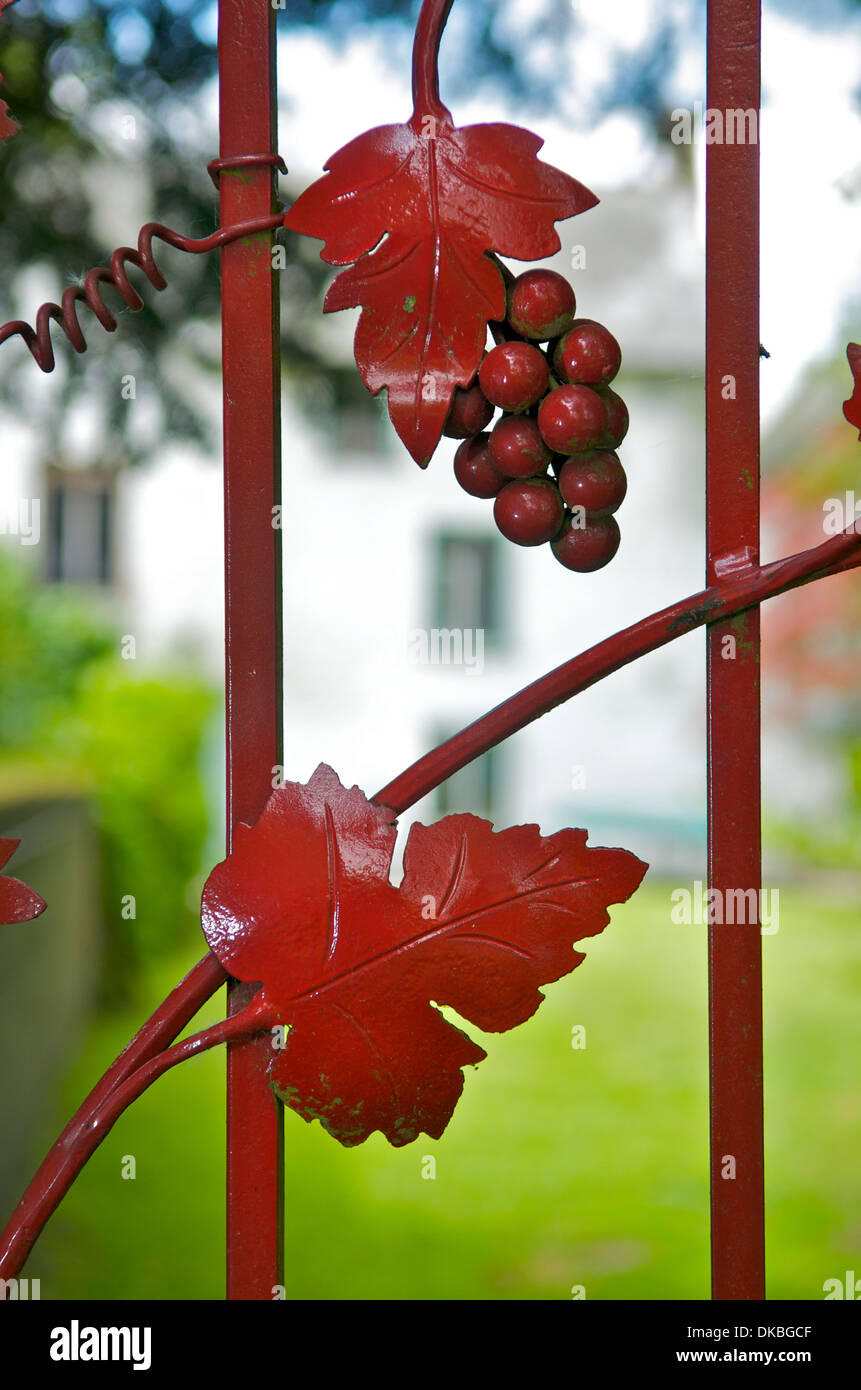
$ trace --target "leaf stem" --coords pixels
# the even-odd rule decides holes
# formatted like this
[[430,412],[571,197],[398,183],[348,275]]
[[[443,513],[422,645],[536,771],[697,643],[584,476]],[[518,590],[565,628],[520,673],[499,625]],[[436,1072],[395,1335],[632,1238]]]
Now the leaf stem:
[[418,125],[426,117],[450,118],[450,113],[441,100],[439,94],[438,57],[442,34],[454,0],[423,0],[415,33],[412,63],[412,88],[414,108],[411,124]]

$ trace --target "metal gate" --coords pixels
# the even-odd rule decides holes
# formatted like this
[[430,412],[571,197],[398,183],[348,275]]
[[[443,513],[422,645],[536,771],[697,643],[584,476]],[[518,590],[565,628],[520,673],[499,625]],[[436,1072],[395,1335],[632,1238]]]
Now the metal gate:
[[[759,145],[714,143],[707,147],[706,495],[707,567],[705,588],[564,662],[422,758],[371,798],[397,816],[467,763],[551,709],[632,661],[701,626],[707,629],[709,888],[721,891],[760,890],[760,691],[759,604],[774,595],[860,565],[861,537],[852,526],[813,549],[764,566],[759,564]],[[280,576],[278,533],[272,526],[273,509],[281,504],[278,299],[270,247],[284,216],[276,203],[275,32],[276,10],[267,0],[219,0],[220,154],[208,167],[219,190],[221,231],[196,241],[152,223],[142,230],[137,250],[123,248],[56,305],[42,306],[34,328],[19,321],[0,329],[0,342],[20,334],[43,370],[54,365],[49,326],[57,321],[78,352],[85,346],[75,307],[83,300],[106,328],[115,325],[99,294],[99,283],[112,282],[133,309],[143,303],[127,279],[125,264],[138,266],[157,290],[166,285],[153,257],[153,237],[195,254],[221,248],[222,286],[226,604],[227,814],[229,851],[238,826],[257,823],[271,792],[271,767],[281,763]],[[96,1086],[43,1162],[0,1239],[0,1277],[13,1278],[64,1192],[122,1110],[164,1070],[219,1041],[227,1043],[227,1240],[228,1298],[268,1300],[282,1282],[283,1112],[268,1082],[269,1038],[254,1022],[254,987],[231,978],[210,951],[163,1003]],[[712,1294],[715,1299],[754,1300],[765,1296],[763,1159],[761,934],[759,920],[728,933],[709,927],[709,984]],[[708,108],[760,110],[760,17],[758,0],[708,0]],[[199,1008],[227,980],[228,1020],[176,1046],[170,1046]],[[452,0],[424,0],[425,43],[437,42]],[[721,1163],[728,1153],[736,1159],[736,1181],[721,1182]],[[731,632],[737,638],[737,659],[721,660],[722,640]],[[22,901],[8,920],[33,914],[38,904]],[[727,372],[737,380],[732,401],[721,394]]]

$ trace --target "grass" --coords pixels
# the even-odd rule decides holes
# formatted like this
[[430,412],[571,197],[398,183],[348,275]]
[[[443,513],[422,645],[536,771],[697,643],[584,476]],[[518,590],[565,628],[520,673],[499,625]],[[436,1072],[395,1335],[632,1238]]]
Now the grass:
[[[669,887],[648,881],[601,937],[586,943],[587,958],[571,977],[549,987],[538,1014],[520,1029],[488,1038],[469,1028],[490,1054],[477,1070],[467,1071],[464,1096],[444,1137],[393,1150],[378,1134],[358,1149],[344,1150],[319,1128],[286,1112],[286,1290],[290,1299],[568,1300],[580,1285],[589,1300],[708,1298],[706,971],[704,929],[669,922]],[[857,1071],[861,942],[855,905],[788,888],[780,894],[780,932],[765,939],[767,1184],[769,1297],[821,1299],[823,1280],[861,1266],[857,1173],[861,1142],[861,1109]],[[169,1073],[120,1120],[54,1216],[24,1272],[42,1279],[42,1298],[223,1298],[224,1056],[212,1052]],[[136,1028],[139,1017],[100,1019],[69,1077],[65,1101],[70,1110]],[[156,1004],[194,956],[161,964],[146,983],[146,998]],[[573,1026],[585,1026],[585,1049],[571,1048]],[[136,1179],[120,1176],[125,1155],[136,1158]],[[203,1023],[219,1016],[221,999],[208,1005]]]

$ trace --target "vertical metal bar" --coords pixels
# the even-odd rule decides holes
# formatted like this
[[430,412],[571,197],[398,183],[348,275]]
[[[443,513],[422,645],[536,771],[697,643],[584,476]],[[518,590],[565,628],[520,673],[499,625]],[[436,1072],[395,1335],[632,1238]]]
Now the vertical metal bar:
[[[761,873],[759,609],[710,627],[708,633],[708,884],[726,908],[729,890],[757,890],[757,910],[737,926],[714,921],[709,927],[712,1297],[716,1299],[760,1299],[765,1297],[762,1075],[762,984],[758,897]],[[707,582],[712,583],[724,570],[759,562],[759,177],[760,0],[708,0],[707,109],[720,114],[721,139],[707,144],[706,349],[707,526]],[[731,114],[755,112],[754,140],[746,121]]]
[[[237,824],[254,822],[271,790],[272,769],[281,760],[281,640],[279,532],[273,524],[273,508],[280,498],[280,374],[277,294],[271,259],[271,233],[261,233],[226,246],[221,253],[224,422],[227,812],[228,850]],[[267,1083],[268,1043],[264,1039],[229,1045],[227,1061],[227,1296],[231,1299],[272,1299],[274,1286],[282,1283],[283,1149],[282,1113]],[[219,0],[220,158],[264,154],[276,149],[275,72],[275,10],[266,0]],[[221,225],[274,212],[273,169],[258,165],[220,171]],[[248,999],[249,988],[234,981],[229,987],[229,1013],[236,1013]]]

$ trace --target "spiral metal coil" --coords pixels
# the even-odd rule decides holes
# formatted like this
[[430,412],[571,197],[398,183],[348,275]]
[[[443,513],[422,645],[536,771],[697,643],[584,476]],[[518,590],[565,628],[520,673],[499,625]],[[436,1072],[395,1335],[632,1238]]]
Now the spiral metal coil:
[[157,291],[166,288],[168,282],[154,260],[152,242],[155,237],[177,249],[196,254],[204,253],[249,235],[276,228],[283,223],[283,214],[270,214],[222,228],[204,239],[188,238],[159,223],[151,222],[144,225],[139,233],[137,250],[127,246],[118,248],[111,256],[110,269],[99,267],[88,272],[82,285],[71,286],[63,293],[60,305],[51,301],[43,303],[36,313],[35,327],[23,320],[9,321],[0,328],[0,344],[17,335],[21,336],[40,369],[47,374],[54,369],[55,361],[50,326],[52,320],[59,324],[75,351],[83,354],[87,345],[77,314],[77,302],[85,302],[106,331],[114,332],[118,321],[103,301],[101,284],[111,284],[132,311],[140,310],[145,302],[131,284],[125,269],[126,264],[139,268]]

